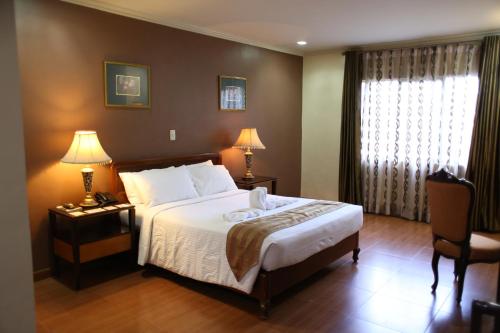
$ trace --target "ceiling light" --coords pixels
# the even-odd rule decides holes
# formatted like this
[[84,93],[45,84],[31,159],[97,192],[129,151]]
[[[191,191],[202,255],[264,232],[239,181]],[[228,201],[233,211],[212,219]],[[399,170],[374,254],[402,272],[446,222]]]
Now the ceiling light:
[[297,44],[301,46],[307,45],[307,42],[303,40],[299,41],[297,41]]

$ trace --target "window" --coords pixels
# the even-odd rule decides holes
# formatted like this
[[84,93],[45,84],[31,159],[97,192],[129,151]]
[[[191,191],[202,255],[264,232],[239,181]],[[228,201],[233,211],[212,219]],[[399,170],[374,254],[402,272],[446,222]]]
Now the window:
[[464,176],[468,160],[478,88],[478,66],[479,46],[472,44],[455,44],[435,47],[367,52],[363,55],[363,70],[361,114],[361,154],[362,178],[365,211],[400,216],[411,219],[424,220],[428,219],[425,186],[425,176],[444,166],[460,177]]

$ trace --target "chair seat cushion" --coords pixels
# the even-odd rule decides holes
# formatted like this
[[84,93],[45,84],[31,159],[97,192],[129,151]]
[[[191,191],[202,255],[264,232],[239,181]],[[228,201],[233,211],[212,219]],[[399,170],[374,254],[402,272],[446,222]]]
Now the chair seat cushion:
[[[477,261],[500,261],[500,234],[476,233],[472,233],[470,244],[471,252],[468,260]],[[460,258],[461,254],[461,247],[443,239],[438,239],[434,245],[435,249],[442,254],[454,258]]]
[[470,260],[489,261],[500,261],[500,235],[496,234],[480,233],[472,233],[471,238],[471,249]]

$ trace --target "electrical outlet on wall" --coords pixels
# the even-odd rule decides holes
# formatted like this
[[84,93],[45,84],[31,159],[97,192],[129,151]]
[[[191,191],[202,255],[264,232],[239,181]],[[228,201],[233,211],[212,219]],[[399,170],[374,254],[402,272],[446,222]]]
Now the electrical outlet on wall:
[[175,141],[176,139],[176,131],[173,129],[171,129],[170,132],[170,141]]

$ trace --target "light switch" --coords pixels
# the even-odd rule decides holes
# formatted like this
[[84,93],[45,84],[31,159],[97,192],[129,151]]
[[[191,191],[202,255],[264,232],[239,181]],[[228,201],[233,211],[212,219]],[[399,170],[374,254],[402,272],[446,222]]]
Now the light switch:
[[170,131],[170,141],[175,141],[176,139],[176,131],[172,129]]

